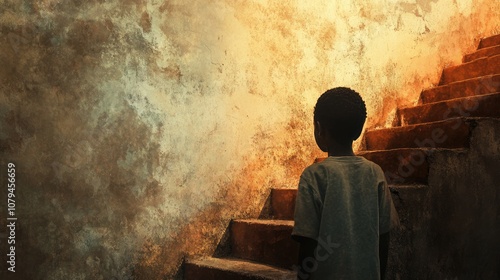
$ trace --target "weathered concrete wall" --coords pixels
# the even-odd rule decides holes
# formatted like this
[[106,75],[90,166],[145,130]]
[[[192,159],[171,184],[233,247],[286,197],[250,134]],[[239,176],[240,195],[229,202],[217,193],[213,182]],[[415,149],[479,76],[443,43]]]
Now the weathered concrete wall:
[[[400,190],[398,195],[394,196],[396,207],[405,210],[400,213],[403,227],[392,234],[392,244],[390,260],[390,279],[499,279],[500,273],[500,204],[500,119],[484,119],[479,121],[470,121],[475,127],[472,132],[471,149],[460,151],[439,150],[432,154],[433,161],[430,167],[429,186]],[[411,244],[411,246],[400,246],[400,244]]]
[[[163,1],[141,0],[113,1],[24,1],[0,0],[0,90],[0,144],[2,169],[10,160],[17,165],[18,264],[16,276],[28,279],[160,279],[164,276],[173,277],[184,255],[211,254],[231,218],[257,216],[271,186],[294,186],[302,169],[319,154],[313,142],[311,120],[312,108],[319,94],[329,87],[340,85],[353,87],[363,94],[369,109],[369,128],[390,124],[396,106],[415,103],[421,89],[437,83],[442,67],[459,62],[464,53],[472,51],[480,37],[498,33],[499,2],[486,0],[386,1],[325,1],[286,3],[279,1]],[[1,248],[3,257],[6,243],[2,238]],[[7,180],[1,171],[2,185]]]
[[[500,121],[496,120],[479,122],[473,133],[470,152],[462,154],[446,153],[436,155],[436,165],[430,170],[431,201],[433,217],[431,221],[430,238],[433,247],[430,255],[435,256],[436,263],[433,270],[440,268],[442,275],[459,276],[459,279],[496,279],[500,277],[500,241],[498,237],[500,230],[500,172]],[[446,178],[442,174],[447,174]]]

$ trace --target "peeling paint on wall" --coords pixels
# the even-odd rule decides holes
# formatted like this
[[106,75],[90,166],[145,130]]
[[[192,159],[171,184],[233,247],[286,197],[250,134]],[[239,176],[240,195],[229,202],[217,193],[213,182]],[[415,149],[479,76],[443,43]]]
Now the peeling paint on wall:
[[279,1],[164,1],[142,0],[114,1],[66,1],[62,0],[22,1],[0,0],[0,62],[0,146],[2,166],[11,160],[18,166],[19,256],[19,274],[27,279],[158,279],[173,278],[183,257],[212,253],[231,218],[257,217],[271,187],[294,187],[302,169],[320,155],[312,136],[312,110],[318,96],[327,89],[338,85],[354,87],[367,102],[369,117],[366,127],[382,127],[390,124],[396,107],[414,104],[421,90],[438,83],[442,68],[459,62],[463,54],[474,50],[480,38],[500,32],[498,1],[446,0],[424,1],[324,1],[283,3]]

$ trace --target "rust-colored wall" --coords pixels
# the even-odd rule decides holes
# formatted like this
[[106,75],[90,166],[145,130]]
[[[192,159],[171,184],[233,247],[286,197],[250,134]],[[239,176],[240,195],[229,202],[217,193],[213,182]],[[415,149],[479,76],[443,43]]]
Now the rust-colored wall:
[[[88,1],[24,1],[2,0],[0,14],[0,122],[1,180],[5,183],[6,162],[13,161],[17,167],[18,260],[16,276],[28,279],[157,279],[173,277],[184,255],[212,254],[231,217],[257,217],[271,187],[294,187],[302,169],[320,154],[314,145],[311,129],[312,108],[319,94],[331,86],[352,86],[363,94],[369,109],[368,127],[385,126],[391,123],[395,106],[415,103],[421,89],[437,83],[442,68],[459,62],[463,54],[474,49],[480,37],[498,33],[500,2],[487,0],[385,1],[326,1],[287,3],[280,1],[163,1],[141,0],[113,1],[96,0]],[[6,239],[1,239],[2,257],[6,251]],[[4,230],[6,221],[2,217],[0,224]],[[7,208],[1,199],[2,212]]]

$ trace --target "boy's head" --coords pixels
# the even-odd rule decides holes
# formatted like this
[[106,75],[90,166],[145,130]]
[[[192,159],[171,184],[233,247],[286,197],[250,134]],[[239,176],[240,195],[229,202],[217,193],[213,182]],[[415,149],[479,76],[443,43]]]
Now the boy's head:
[[329,133],[333,140],[340,144],[348,144],[355,140],[360,136],[367,114],[365,104],[359,93],[349,88],[343,87],[337,87],[326,91],[319,98],[314,109],[314,118],[315,126],[318,122],[322,130]]

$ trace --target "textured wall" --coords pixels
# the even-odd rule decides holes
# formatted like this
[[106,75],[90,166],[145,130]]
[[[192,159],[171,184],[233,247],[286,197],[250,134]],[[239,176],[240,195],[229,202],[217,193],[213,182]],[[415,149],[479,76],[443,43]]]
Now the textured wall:
[[[231,218],[257,216],[271,187],[294,187],[301,170],[320,154],[314,145],[311,130],[312,108],[319,94],[331,86],[352,86],[363,94],[369,109],[368,128],[391,124],[395,106],[415,103],[421,89],[437,83],[442,68],[459,62],[463,54],[473,50],[481,37],[498,33],[500,2],[487,0],[385,1],[296,1],[286,4],[282,1],[178,1],[142,0],[108,1],[100,0],[78,1],[51,0],[31,1],[0,0],[0,87],[0,150],[3,169],[9,160],[17,164],[18,252],[18,276],[27,279],[160,279],[165,275],[173,278],[183,255],[211,254]],[[5,239],[1,239],[2,257],[6,244]],[[6,183],[5,172],[1,171],[2,184]],[[2,212],[6,208],[2,198]],[[3,217],[0,225],[5,229]]]

